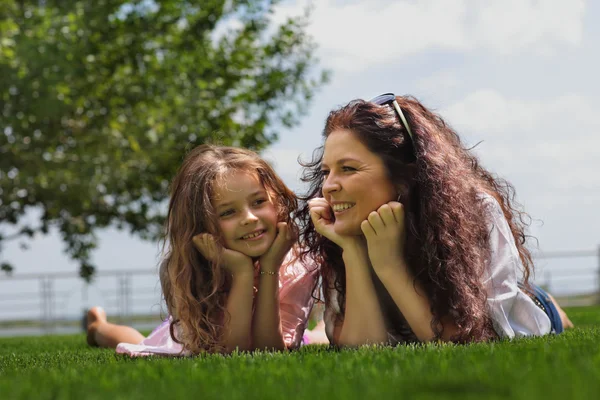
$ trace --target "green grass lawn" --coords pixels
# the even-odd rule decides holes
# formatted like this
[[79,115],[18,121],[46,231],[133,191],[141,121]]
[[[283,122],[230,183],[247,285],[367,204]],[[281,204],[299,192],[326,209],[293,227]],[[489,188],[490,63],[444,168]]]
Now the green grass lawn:
[[115,355],[114,351],[86,347],[84,335],[0,339],[0,399],[34,398],[39,399],[135,399],[164,398],[206,399],[215,398],[240,399],[277,399],[296,398],[319,399],[376,399],[381,398],[404,399],[424,398],[487,399],[600,399],[600,307],[586,307],[567,310],[577,328],[557,336],[463,346],[443,345],[405,346],[338,351],[322,346],[308,346],[297,352],[272,354],[264,353],[223,356],[215,355],[182,359],[167,359],[163,358],[135,359]]

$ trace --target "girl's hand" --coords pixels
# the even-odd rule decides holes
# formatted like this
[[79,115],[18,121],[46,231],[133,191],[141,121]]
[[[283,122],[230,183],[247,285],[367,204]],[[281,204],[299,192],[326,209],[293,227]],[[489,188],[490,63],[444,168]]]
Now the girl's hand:
[[223,267],[229,271],[235,276],[246,275],[248,274],[254,277],[254,266],[251,258],[239,252],[224,248],[222,248],[221,254],[217,257],[218,246],[213,235],[206,233],[196,235],[192,239],[193,243],[197,250],[208,260],[212,262],[219,260]]
[[278,272],[281,265],[287,254],[291,248],[296,238],[292,231],[285,222],[279,222],[277,225],[277,236],[270,247],[265,254],[262,255],[259,259],[261,270],[268,272]]
[[403,205],[397,201],[393,201],[383,205],[376,211],[371,212],[366,220],[361,223],[361,229],[366,238],[369,257],[374,270],[378,273],[387,268],[405,264],[404,251],[406,238],[405,217]]

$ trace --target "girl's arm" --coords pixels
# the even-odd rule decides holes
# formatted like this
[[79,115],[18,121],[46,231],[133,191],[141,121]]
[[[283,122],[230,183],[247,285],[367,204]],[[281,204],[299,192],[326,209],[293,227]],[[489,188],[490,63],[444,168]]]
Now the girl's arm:
[[224,340],[223,345],[228,353],[238,349],[243,351],[252,349],[252,341],[251,332],[254,283],[254,266],[251,258],[241,253],[228,249],[223,249],[220,259],[216,257],[217,251],[216,240],[212,235],[204,233],[194,236],[192,240],[194,245],[205,258],[213,262],[218,259],[224,268],[232,274],[232,281],[226,304],[226,311],[229,317],[226,322]]
[[224,342],[225,348],[228,353],[238,349],[242,351],[252,350],[252,344],[251,330],[252,320],[253,288],[254,278],[252,265],[243,271],[235,273],[234,272],[230,291],[227,299],[226,306],[227,312],[230,318],[225,327],[225,333]]
[[278,274],[261,274],[260,279],[255,313],[253,321],[252,338],[253,336],[253,348],[263,350],[283,350],[286,348],[282,334],[279,301],[279,285]]
[[260,276],[256,307],[252,325],[253,348],[263,350],[282,350],[286,348],[282,334],[279,301],[279,271],[282,263],[286,255],[289,251],[294,241],[293,236],[286,223],[282,222],[277,224],[278,233],[273,243],[270,248],[260,259],[260,264],[261,272]]

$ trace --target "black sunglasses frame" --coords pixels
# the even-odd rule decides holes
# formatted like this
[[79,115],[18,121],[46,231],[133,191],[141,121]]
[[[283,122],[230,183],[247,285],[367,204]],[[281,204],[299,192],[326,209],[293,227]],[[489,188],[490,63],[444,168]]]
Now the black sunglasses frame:
[[400,119],[407,131],[411,140],[414,144],[414,139],[412,131],[397,101],[395,94],[391,93],[385,93],[374,98],[370,100],[370,102],[379,105],[385,105],[390,103],[396,111]]

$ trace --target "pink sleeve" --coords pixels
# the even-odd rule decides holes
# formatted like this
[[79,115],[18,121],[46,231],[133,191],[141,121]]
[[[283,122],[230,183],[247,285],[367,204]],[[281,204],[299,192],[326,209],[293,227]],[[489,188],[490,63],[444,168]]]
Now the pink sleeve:
[[314,301],[313,296],[318,276],[318,271],[315,265],[306,266],[299,261],[282,268],[280,275],[280,287],[279,298],[281,323],[283,336],[284,341],[288,348],[296,348],[300,346],[303,336]]

